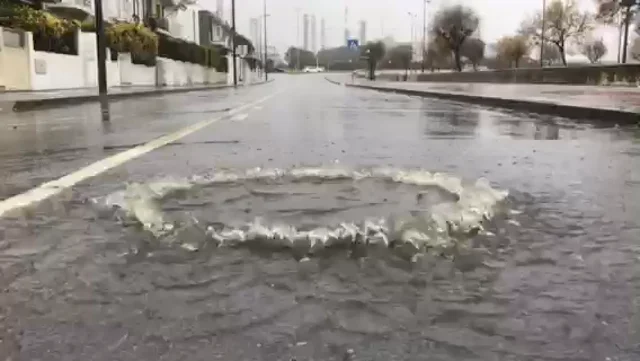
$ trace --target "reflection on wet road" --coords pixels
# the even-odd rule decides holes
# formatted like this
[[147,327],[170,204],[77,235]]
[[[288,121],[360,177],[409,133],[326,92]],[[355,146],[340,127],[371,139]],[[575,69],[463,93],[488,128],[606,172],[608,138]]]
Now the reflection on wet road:
[[89,180],[17,216],[0,218],[0,360],[291,360],[637,360],[640,356],[640,133],[634,128],[596,128],[584,123],[477,107],[464,104],[343,88],[325,82],[320,76],[279,77],[275,82],[261,87],[121,102],[107,130],[91,108],[78,107],[2,120],[0,167],[4,181],[0,196],[4,199],[122,151],[280,90],[284,93]]

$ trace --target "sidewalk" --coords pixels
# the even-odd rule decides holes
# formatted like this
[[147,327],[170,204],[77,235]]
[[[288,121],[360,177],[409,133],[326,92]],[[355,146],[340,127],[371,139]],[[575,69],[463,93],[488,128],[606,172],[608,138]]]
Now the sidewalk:
[[640,123],[640,88],[592,86],[541,84],[460,83],[405,82],[371,81],[358,79],[353,82],[346,82],[347,86],[366,88],[375,90],[393,92],[426,97],[433,97],[464,101],[483,105],[494,106],[581,119],[585,118],[617,123]]
[[[43,91],[0,91],[0,112],[21,111],[31,110],[96,101],[98,100],[98,88],[83,88],[81,89],[67,89]],[[110,100],[131,97],[148,96],[216,89],[230,87],[226,84],[213,84],[209,85],[187,86],[168,86],[164,87],[146,86],[125,86],[109,88],[108,93]]]

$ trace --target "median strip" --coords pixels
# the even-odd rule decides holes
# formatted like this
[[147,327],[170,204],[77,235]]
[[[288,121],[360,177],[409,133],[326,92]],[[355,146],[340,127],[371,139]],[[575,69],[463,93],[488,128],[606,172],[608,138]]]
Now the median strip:
[[413,96],[437,98],[464,102],[488,106],[542,114],[547,114],[576,119],[586,119],[618,124],[636,124],[640,122],[640,114],[632,108],[626,109],[619,109],[589,105],[576,105],[567,103],[546,101],[542,99],[529,98],[525,97],[519,98],[512,98],[459,92],[423,89],[412,89],[400,86],[386,85],[355,84],[345,83],[347,87],[357,88],[402,94]]

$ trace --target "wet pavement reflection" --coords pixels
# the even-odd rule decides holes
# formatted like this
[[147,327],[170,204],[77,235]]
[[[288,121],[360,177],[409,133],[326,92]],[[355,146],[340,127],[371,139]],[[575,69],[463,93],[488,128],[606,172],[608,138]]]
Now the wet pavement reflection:
[[2,121],[7,130],[0,133],[0,167],[4,181],[0,193],[3,199],[83,166],[267,94],[282,93],[248,110],[246,117],[226,119],[96,177],[15,217],[0,220],[0,356],[13,360],[394,360],[635,360],[640,356],[640,132],[636,127],[596,127],[588,123],[336,86],[317,75],[279,76],[274,83],[260,87],[112,103],[112,120],[107,127],[91,106],[24,115]]

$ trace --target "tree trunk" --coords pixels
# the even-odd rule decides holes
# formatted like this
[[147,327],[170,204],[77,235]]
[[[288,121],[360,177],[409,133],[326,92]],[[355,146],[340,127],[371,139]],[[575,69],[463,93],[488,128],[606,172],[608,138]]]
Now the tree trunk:
[[560,45],[558,45],[559,53],[560,51],[561,59],[562,61],[564,66],[566,67],[567,65],[566,55],[565,51],[564,46]]
[[624,23],[623,46],[621,63],[627,63],[628,43],[629,29],[631,17],[631,9],[629,6],[626,11],[624,22]]
[[463,71],[462,70],[461,60],[460,49],[455,49],[454,52],[455,62],[456,70],[459,72]]
[[371,81],[375,80],[375,63],[373,61],[369,61],[369,69],[370,77],[369,77]]

